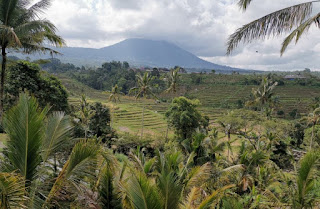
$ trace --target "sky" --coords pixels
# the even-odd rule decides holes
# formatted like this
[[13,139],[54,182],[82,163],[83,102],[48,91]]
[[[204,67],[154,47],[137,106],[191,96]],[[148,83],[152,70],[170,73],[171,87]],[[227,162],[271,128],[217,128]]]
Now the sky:
[[[226,56],[226,43],[229,36],[238,28],[245,24],[276,10],[305,1],[301,0],[254,0],[246,12],[241,11],[237,5],[237,0],[53,0],[51,6],[46,12],[45,17],[57,26],[58,32],[67,42],[67,46],[78,47],[100,48],[117,43],[128,38],[142,38],[156,40],[164,40],[172,43],[206,60],[219,64],[246,69],[263,70],[302,70],[306,68],[313,70],[320,70],[320,62],[319,58],[320,48],[320,30],[314,26],[297,44],[291,44],[284,55],[280,57],[281,44],[285,36],[253,41],[248,45],[242,45],[230,56]],[[315,4],[314,12],[320,11],[320,7]]]

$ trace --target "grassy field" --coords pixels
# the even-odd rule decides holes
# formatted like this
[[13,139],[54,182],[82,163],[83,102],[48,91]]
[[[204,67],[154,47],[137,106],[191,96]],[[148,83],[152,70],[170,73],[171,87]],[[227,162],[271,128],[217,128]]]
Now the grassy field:
[[[132,97],[126,96],[121,96],[121,102],[116,104],[108,102],[108,94],[104,92],[93,89],[79,82],[62,75],[58,76],[69,92],[70,98],[70,103],[74,105],[78,104],[81,94],[85,94],[90,102],[101,102],[111,107],[113,116],[113,126],[117,131],[124,132],[128,132],[132,134],[139,134],[141,129],[142,107],[146,106],[144,123],[145,125],[145,132],[152,135],[160,135],[164,136],[166,134],[167,126],[164,116],[164,114],[168,107],[172,98],[176,96],[186,96],[190,98],[195,98],[200,100],[201,104],[199,110],[210,118],[212,124],[216,119],[229,111],[238,107],[238,100],[246,101],[249,98],[252,88],[257,88],[257,85],[244,85],[243,80],[247,75],[221,75],[205,76],[202,82],[198,85],[190,83],[190,75],[182,75],[180,90],[174,95],[160,95],[160,97],[166,99],[167,102],[156,103],[153,99],[141,99],[137,101]],[[278,109],[285,111],[285,117],[289,118],[289,114],[292,110],[297,109],[299,113],[303,114],[309,112],[308,108],[312,102],[313,98],[320,96],[320,88],[312,86],[304,86],[289,83],[283,86],[278,86],[275,91],[280,100],[280,105]]]

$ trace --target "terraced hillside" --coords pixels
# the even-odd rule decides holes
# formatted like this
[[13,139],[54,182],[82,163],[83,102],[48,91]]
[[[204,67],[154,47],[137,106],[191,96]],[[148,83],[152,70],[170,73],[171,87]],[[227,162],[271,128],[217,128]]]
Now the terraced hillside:
[[166,111],[168,104],[166,103],[156,103],[155,100],[147,99],[136,100],[132,97],[126,96],[122,96],[120,99],[121,101],[117,103],[112,103],[108,101],[109,94],[105,92],[99,91],[91,88],[79,82],[62,75],[58,75],[59,78],[67,89],[69,93],[69,103],[75,106],[79,105],[80,96],[84,93],[87,97],[89,102],[100,102],[107,105],[111,108],[113,117],[112,124],[115,129],[121,132],[128,132],[132,134],[140,134],[142,123],[142,113],[143,105],[145,105],[144,121],[145,133],[152,135],[165,135],[167,128],[167,124],[164,117],[164,112]]
[[[159,97],[168,101],[159,103],[151,99],[143,99],[136,101],[133,97],[125,96],[121,96],[121,102],[116,104],[107,102],[109,96],[107,93],[93,89],[83,84],[62,75],[58,75],[69,92],[70,96],[70,103],[76,105],[79,101],[81,94],[86,94],[90,102],[98,101],[110,106],[113,113],[113,127],[122,132],[129,132],[132,134],[139,134],[141,129],[142,121],[142,113],[143,105],[145,105],[145,115],[144,119],[145,129],[145,133],[153,135],[165,135],[167,130],[167,125],[164,117],[164,113],[173,97],[183,95],[191,98],[195,98],[199,99],[202,105],[199,107],[200,111],[209,116],[212,124],[219,117],[228,111],[239,107],[239,99],[242,103],[249,99],[252,88],[257,88],[257,85],[244,85],[243,82],[245,75],[206,75],[200,84],[196,85],[191,82],[190,74],[181,76],[180,90],[176,94],[172,95],[163,94]],[[275,91],[280,100],[280,105],[278,110],[284,110],[286,118],[289,118],[289,114],[292,110],[297,109],[299,113],[307,113],[310,105],[315,97],[320,97],[320,87],[295,85],[293,82],[285,85],[276,87]]]

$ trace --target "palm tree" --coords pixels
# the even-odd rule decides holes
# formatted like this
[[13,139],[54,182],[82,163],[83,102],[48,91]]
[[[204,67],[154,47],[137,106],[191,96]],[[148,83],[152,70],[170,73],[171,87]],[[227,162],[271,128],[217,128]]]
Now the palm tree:
[[99,145],[92,141],[88,140],[78,142],[73,148],[68,160],[61,168],[58,177],[51,174],[54,172],[51,163],[55,154],[69,142],[68,138],[72,128],[70,124],[70,119],[61,112],[55,112],[47,117],[48,108],[40,109],[36,99],[25,94],[21,94],[17,105],[5,113],[4,118],[4,127],[8,136],[8,140],[3,151],[3,157],[0,162],[0,208],[47,208],[59,200],[73,193],[80,188],[84,178],[88,178],[94,174],[97,156],[100,151]]
[[261,107],[261,110],[265,110],[268,115],[268,110],[274,107],[276,103],[275,104],[274,95],[274,90],[278,83],[273,81],[267,77],[264,77],[262,81],[259,88],[255,89],[252,89],[252,92],[253,100],[246,103],[247,106],[257,105]]
[[[122,92],[121,93],[117,84],[113,87],[112,86],[112,90],[107,92],[110,93],[109,100],[110,103],[111,101],[115,103],[120,102],[120,94],[124,94]],[[111,118],[111,127],[112,127],[114,115],[114,111],[113,109],[112,114],[113,114]]]
[[[153,98],[157,98],[157,96],[152,92],[151,83],[154,79],[148,72],[145,72],[143,76],[138,74],[137,76],[136,74],[138,86],[130,89],[129,94],[133,92],[137,93],[136,94],[135,96],[136,100],[142,97],[145,98],[148,96],[152,96]],[[143,101],[142,119],[142,123],[141,136],[141,140],[143,136],[144,122],[144,118],[145,104]]]
[[238,131],[243,127],[244,127],[244,121],[234,115],[234,112],[229,112],[228,114],[222,117],[218,120],[219,125],[223,128],[228,140],[226,144],[227,144],[228,152],[228,159],[230,162],[232,151],[232,143],[235,142],[231,140],[231,135],[232,133],[236,133]]
[[168,76],[169,87],[166,90],[167,93],[172,92],[174,92],[175,93],[177,89],[177,85],[179,77],[179,73],[180,69],[179,67],[175,69],[173,69],[171,70]]
[[25,206],[24,204],[26,200],[25,193],[25,182],[24,178],[20,175],[15,173],[0,173],[0,208],[4,209],[11,208],[24,208]]
[[[319,27],[319,23],[320,12],[313,16],[311,16],[313,12],[312,10],[315,4],[319,2],[319,0],[315,0],[313,1],[309,1],[295,5],[276,11],[251,22],[236,30],[237,31],[230,36],[227,45],[227,54],[231,54],[240,42],[249,43],[255,39],[263,39],[269,37],[278,36],[288,32],[292,32],[285,39],[282,44],[282,47],[280,51],[281,56],[284,53],[288,46],[292,41],[298,42],[301,36],[314,24]],[[246,10],[252,1],[253,0],[239,0],[238,3],[241,9]]]
[[[168,77],[169,86],[167,90],[164,92],[168,93],[172,92],[175,93],[177,89],[177,84],[179,79],[179,75],[180,67],[175,68],[177,69],[172,69],[169,74]],[[166,133],[166,140],[168,139],[169,125],[168,123]]]
[[0,0],[0,42],[2,61],[2,69],[0,79],[0,113],[2,116],[3,110],[4,88],[6,72],[7,54],[7,50],[9,48],[27,53],[39,51],[43,52],[58,53],[58,52],[49,48],[44,45],[49,43],[57,46],[61,46],[64,44],[64,40],[56,34],[56,27],[48,20],[39,18],[39,14],[43,13],[45,9],[49,7],[51,0],[41,0],[29,7],[30,0]]
[[85,139],[87,138],[89,130],[89,124],[90,120],[92,117],[94,113],[90,108],[90,106],[85,95],[83,95],[81,96],[80,105],[80,109],[79,114],[80,120],[83,126],[85,133]]
[[120,102],[120,94],[124,94],[122,92],[121,93],[117,84],[113,87],[112,86],[112,90],[107,93],[110,93],[109,100],[109,102],[112,101],[116,103],[116,102]]
[[290,193],[292,198],[292,208],[297,209],[308,208],[312,208],[316,206],[319,202],[318,187],[314,184],[317,180],[316,168],[319,163],[320,156],[317,151],[310,151],[301,159],[295,182],[293,186],[291,180],[288,181]]
[[314,139],[315,129],[316,125],[318,125],[320,120],[320,108],[316,108],[314,111],[307,116],[303,118],[302,119],[302,120],[306,120],[308,124],[312,126],[312,130],[310,144],[310,151],[313,147],[313,143]]

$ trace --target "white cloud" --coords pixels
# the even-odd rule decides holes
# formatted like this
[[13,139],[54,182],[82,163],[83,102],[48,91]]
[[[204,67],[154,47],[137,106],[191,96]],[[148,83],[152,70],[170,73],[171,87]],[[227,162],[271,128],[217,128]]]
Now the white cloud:
[[317,57],[320,51],[318,29],[313,29],[295,46],[290,46],[286,54],[280,59],[279,52],[283,37],[261,41],[255,41],[246,46],[241,46],[235,52],[233,56],[225,57],[226,42],[229,35],[244,24],[275,10],[300,2],[300,0],[284,0],[254,1],[246,13],[241,12],[236,4],[236,0],[119,0],[53,0],[53,4],[45,16],[58,26],[59,32],[66,40],[69,46],[78,46],[100,48],[118,42],[127,38],[144,38],[164,40],[170,41],[187,50],[210,61],[220,64],[250,69],[269,70],[284,70],[309,68],[316,69],[320,68]]

